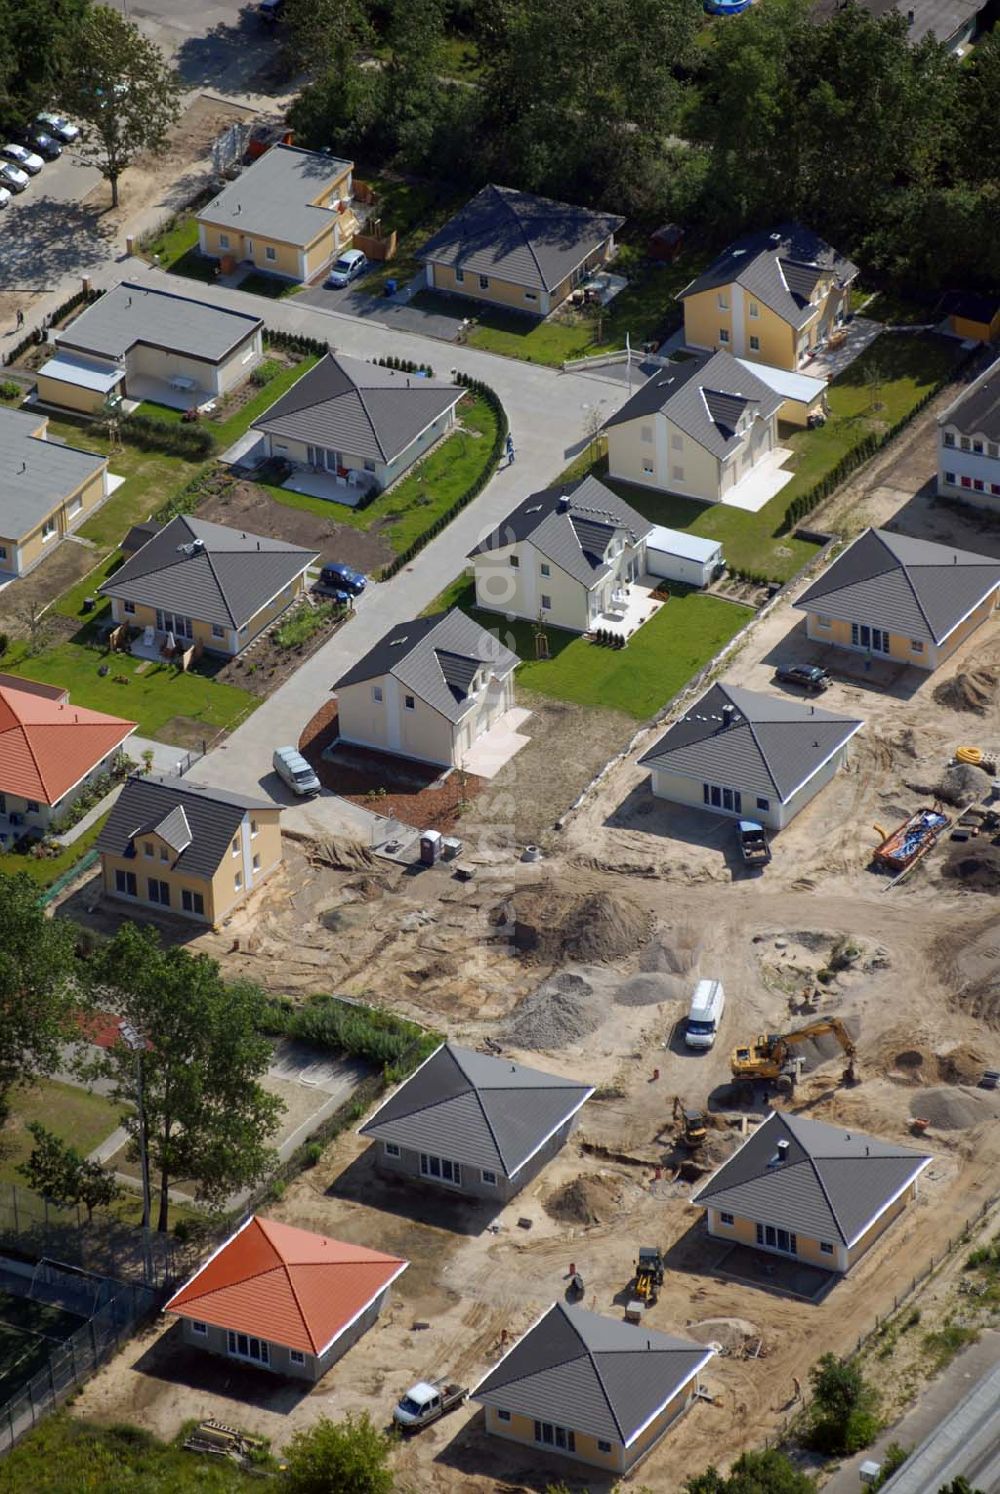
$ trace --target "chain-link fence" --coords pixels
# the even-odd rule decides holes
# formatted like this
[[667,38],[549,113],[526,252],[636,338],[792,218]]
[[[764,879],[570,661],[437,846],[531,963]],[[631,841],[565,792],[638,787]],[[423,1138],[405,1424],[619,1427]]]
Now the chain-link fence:
[[151,1230],[145,1232],[108,1214],[96,1213],[91,1220],[81,1206],[60,1207],[38,1195],[12,1184],[0,1184],[0,1252],[9,1249],[37,1261],[47,1257],[125,1282],[133,1282],[162,1293],[167,1291],[186,1270],[185,1250],[177,1238]]

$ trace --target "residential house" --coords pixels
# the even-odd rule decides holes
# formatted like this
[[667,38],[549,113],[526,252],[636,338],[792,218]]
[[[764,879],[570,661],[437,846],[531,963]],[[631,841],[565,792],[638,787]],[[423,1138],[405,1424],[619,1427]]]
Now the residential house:
[[252,1215],[167,1302],[163,1310],[181,1319],[184,1343],[210,1353],[295,1379],[316,1383],[375,1324],[391,1286],[409,1266],[404,1259]]
[[0,845],[27,833],[45,834],[101,776],[111,773],[122,754],[124,744],[137,727],[133,722],[70,704],[68,690],[6,674],[0,675]]
[[555,309],[592,273],[609,262],[615,251],[614,234],[626,220],[619,216],[593,211],[492,184],[486,186],[420,250],[428,288],[544,318]]
[[639,762],[651,769],[653,795],[675,803],[735,818],[746,817],[779,831],[828,783],[846,760],[849,742],[864,722],[836,715],[807,702],[776,697],[717,682],[673,724]]
[[954,291],[945,294],[938,304],[938,312],[947,318],[950,332],[961,339],[988,343],[1000,340],[1000,295],[965,291]]
[[1000,509],[1000,358],[973,381],[937,418],[939,428],[938,473],[937,489],[939,496],[960,498],[964,503],[993,510]]
[[196,214],[201,252],[231,268],[249,261],[256,269],[299,281],[310,281],[324,271],[351,243],[359,226],[351,205],[354,163],[322,153],[277,143],[257,159]]
[[95,845],[101,856],[103,893],[133,905],[167,911],[216,927],[255,892],[281,863],[280,807],[271,801],[255,799],[164,775],[130,776]]
[[262,358],[262,318],[211,306],[185,295],[124,281],[91,303],[66,328],[51,334],[55,352],[37,372],[37,397],[40,402],[85,414],[100,415],[109,403],[148,400],[182,408],[196,406],[224,395],[244,381]]
[[48,418],[37,411],[0,409],[0,575],[24,576],[99,506],[112,490],[107,457],[47,439]]
[[171,634],[178,647],[193,643],[212,653],[234,656],[305,593],[308,569],[319,555],[280,541],[184,515],[174,518],[121,565],[98,590],[111,599],[113,620],[144,631],[135,648],[152,653],[162,648]]
[[[982,26],[989,24],[990,8],[987,0],[861,0],[862,7],[876,19],[896,12],[906,19],[908,41],[915,46],[930,38],[958,57],[963,57]],[[817,0],[812,12],[814,20],[821,22],[831,19],[848,0]]]
[[914,1149],[788,1112],[773,1112],[695,1194],[692,1201],[705,1207],[710,1236],[791,1257],[842,1275],[847,1272],[917,1197],[919,1176],[933,1158]]
[[627,588],[647,573],[646,542],[653,525],[599,480],[589,474],[578,482],[531,494],[469,554],[475,577],[476,605],[486,610],[545,623],[575,632],[586,632],[625,599]]
[[812,640],[871,657],[880,657],[930,672],[940,666],[969,635],[995,612],[1000,596],[1000,560],[880,529],[868,529],[843,551],[794,604],[807,613],[807,635]]
[[561,1303],[553,1303],[474,1388],[470,1398],[485,1407],[486,1431],[539,1452],[555,1453],[618,1475],[628,1472],[650,1452],[695,1399],[701,1371],[714,1355],[713,1348]]
[[447,1190],[456,1196],[504,1204],[532,1180],[566,1143],[580,1109],[594,1091],[592,1087],[508,1060],[444,1043],[383,1102],[359,1133],[378,1142],[377,1166],[387,1176]]
[[737,363],[758,377],[783,399],[778,411],[778,422],[806,429],[812,422],[828,414],[827,390],[828,380],[810,374],[777,368],[744,358],[737,358]]
[[448,767],[461,767],[470,751],[514,704],[514,674],[519,657],[455,607],[448,612],[399,624],[335,683],[341,741]]
[[455,410],[465,391],[455,385],[392,370],[359,359],[330,353],[311,368],[253,424],[263,434],[266,456],[285,460],[296,467],[329,476],[329,484],[320,488],[317,494],[337,499],[342,488],[344,502],[356,503],[359,490],[387,488],[455,426]]
[[605,424],[609,476],[636,485],[711,502],[719,502],[756,511],[790,481],[792,474],[781,466],[789,454],[778,444],[777,419],[784,397],[723,350],[713,354],[701,354],[657,370]]
[[850,289],[859,269],[808,228],[791,222],[771,231],[752,232],[736,240],[679,294],[684,310],[684,330],[687,346],[697,349],[724,348],[736,356],[791,371],[800,370],[850,314]]

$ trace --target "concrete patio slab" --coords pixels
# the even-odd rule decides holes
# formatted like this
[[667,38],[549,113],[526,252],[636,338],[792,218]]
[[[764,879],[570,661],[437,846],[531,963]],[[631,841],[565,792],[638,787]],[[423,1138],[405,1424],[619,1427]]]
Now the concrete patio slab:
[[823,349],[801,365],[798,372],[821,378],[832,379],[845,370],[884,330],[884,324],[868,318],[857,316],[846,325],[846,340],[840,347],[833,349]]
[[285,490],[318,498],[352,508],[357,507],[367,490],[361,485],[352,485],[329,474],[299,470],[294,472],[281,486]]
[[791,481],[794,473],[781,465],[793,455],[791,449],[775,448],[732,488],[727,491],[720,500],[724,505],[750,512],[758,512]]
[[491,780],[531,739],[517,730],[532,715],[528,709],[515,707],[503,714],[488,731],[473,744],[465,755],[462,766],[467,773]]
[[261,433],[251,429],[246,432],[217,458],[221,464],[232,466],[241,466],[251,468],[261,464],[266,459],[266,446],[265,439]]

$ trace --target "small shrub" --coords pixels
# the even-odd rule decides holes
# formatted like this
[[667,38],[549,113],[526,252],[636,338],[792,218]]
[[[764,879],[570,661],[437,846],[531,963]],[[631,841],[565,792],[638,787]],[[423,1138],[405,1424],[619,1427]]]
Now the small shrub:
[[22,390],[21,386],[14,380],[6,379],[0,382],[0,398],[6,402],[11,402],[18,399],[21,396]]
[[322,1158],[324,1149],[321,1143],[317,1142],[311,1142],[304,1148],[304,1158],[306,1166],[313,1167],[317,1165]]
[[4,632],[0,632],[0,658],[2,658],[7,652],[9,645],[9,635]]
[[274,359],[266,359],[250,374],[250,381],[257,387],[264,387],[276,377],[281,370],[281,365]]

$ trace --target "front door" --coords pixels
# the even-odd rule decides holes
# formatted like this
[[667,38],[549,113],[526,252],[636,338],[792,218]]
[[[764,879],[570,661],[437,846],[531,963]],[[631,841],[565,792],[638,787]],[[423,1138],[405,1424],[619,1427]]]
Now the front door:
[[244,240],[244,258],[253,261],[254,257],[254,241],[247,236]]

